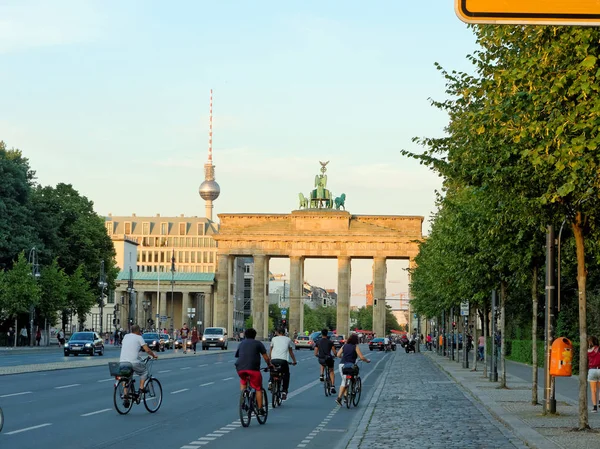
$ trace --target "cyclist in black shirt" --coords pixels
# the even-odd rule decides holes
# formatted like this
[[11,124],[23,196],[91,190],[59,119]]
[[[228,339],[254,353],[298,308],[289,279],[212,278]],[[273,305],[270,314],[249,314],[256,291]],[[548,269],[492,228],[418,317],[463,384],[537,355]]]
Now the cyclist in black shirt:
[[328,329],[323,329],[321,332],[322,336],[318,344],[315,348],[315,356],[318,357],[320,365],[320,381],[324,381],[324,365],[329,367],[330,378],[332,387],[330,392],[335,395],[336,391],[334,386],[335,384],[334,362],[335,354],[334,343],[329,338],[328,333]]

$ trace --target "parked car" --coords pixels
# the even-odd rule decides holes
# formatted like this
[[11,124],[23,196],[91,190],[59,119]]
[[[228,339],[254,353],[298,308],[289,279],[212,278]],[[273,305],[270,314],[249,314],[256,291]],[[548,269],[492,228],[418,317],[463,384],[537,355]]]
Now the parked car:
[[[183,347],[183,341],[181,337],[178,337],[176,341],[174,343],[174,348],[177,349],[182,349]],[[185,350],[190,350],[192,346],[191,339],[192,338],[188,338],[186,343],[187,349]]]
[[228,346],[228,342],[227,333],[226,329],[222,327],[209,327],[205,329],[202,339],[202,349],[207,350],[211,347],[219,347],[223,350],[226,350]]
[[310,350],[314,349],[314,342],[311,340],[309,336],[301,335],[300,335],[294,340],[295,348],[297,349],[301,349],[305,348]]
[[369,343],[369,350],[372,351],[375,349],[382,351],[384,350],[384,339],[382,338],[373,338]]
[[104,355],[104,342],[97,332],[75,332],[64,345],[64,356],[68,357],[71,353],[76,356],[80,354],[87,354],[91,356],[96,354],[100,355]]
[[152,332],[142,334],[142,337],[150,349],[157,352],[165,350],[164,344],[161,340],[158,333]]
[[174,343],[173,339],[167,334],[161,334],[159,335],[161,342],[162,342],[165,349],[173,349]]

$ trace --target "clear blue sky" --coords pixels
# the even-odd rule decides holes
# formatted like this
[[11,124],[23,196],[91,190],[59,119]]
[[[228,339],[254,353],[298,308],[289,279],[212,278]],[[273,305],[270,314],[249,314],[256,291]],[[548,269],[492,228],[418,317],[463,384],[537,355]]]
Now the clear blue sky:
[[416,149],[412,136],[441,136],[448,117],[431,107],[427,98],[444,99],[444,80],[434,66],[435,61],[448,69],[471,70],[465,56],[475,49],[473,33],[455,16],[452,1],[264,1],[84,1],[0,0],[0,137],[8,146],[22,149],[43,184],[68,182],[94,202],[98,214],[204,215],[204,205],[197,193],[207,153],[208,104],[209,90],[214,88],[214,161],[222,195],[215,203],[215,213],[228,212],[286,213],[298,207],[298,192],[309,193],[320,161],[328,160],[329,187],[337,195],[345,192],[347,209],[354,214],[430,215],[440,180],[424,167],[399,155],[401,149]]

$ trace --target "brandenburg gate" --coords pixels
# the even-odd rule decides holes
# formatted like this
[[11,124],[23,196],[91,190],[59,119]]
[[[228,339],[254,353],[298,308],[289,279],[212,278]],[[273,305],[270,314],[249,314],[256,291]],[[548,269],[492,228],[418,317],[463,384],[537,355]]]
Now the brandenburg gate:
[[321,162],[321,173],[315,177],[315,189],[306,197],[300,192],[300,209],[287,214],[219,214],[221,232],[213,237],[218,244],[216,283],[215,325],[225,327],[232,336],[234,304],[233,269],[235,257],[252,257],[254,261],[254,281],[252,299],[253,326],[257,331],[257,338],[265,338],[268,334],[268,310],[269,258],[290,258],[290,305],[288,317],[288,327],[290,332],[303,330],[303,303],[304,261],[308,258],[336,258],[338,267],[337,310],[337,333],[349,336],[351,284],[351,259],[373,259],[373,296],[375,300],[373,316],[373,330],[378,335],[384,335],[386,310],[386,259],[407,259],[411,268],[418,251],[418,243],[422,238],[422,216],[353,215],[345,211],[345,193],[334,199],[332,194],[327,188],[326,163]]

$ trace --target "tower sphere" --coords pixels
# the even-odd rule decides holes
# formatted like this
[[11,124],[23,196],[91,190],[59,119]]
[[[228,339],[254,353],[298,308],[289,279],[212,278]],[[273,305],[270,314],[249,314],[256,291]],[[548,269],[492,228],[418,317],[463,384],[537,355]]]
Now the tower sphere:
[[218,198],[220,194],[220,186],[216,181],[212,180],[206,180],[199,186],[199,193],[202,199],[208,201],[212,201]]

